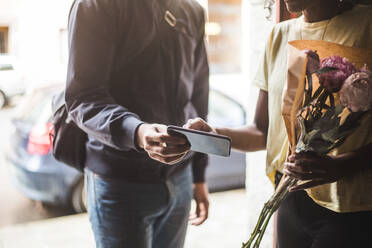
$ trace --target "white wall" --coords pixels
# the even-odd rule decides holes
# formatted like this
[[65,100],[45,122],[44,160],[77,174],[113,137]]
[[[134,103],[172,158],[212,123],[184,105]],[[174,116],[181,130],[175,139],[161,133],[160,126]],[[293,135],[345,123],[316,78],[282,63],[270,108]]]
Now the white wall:
[[10,0],[0,0],[0,25],[9,26],[9,54],[14,55],[19,63],[18,63],[25,75],[26,80],[28,84],[37,84],[50,81],[59,81],[64,80],[66,67],[63,60],[63,51],[66,36],[63,37],[61,30],[66,29],[69,10],[72,0]]

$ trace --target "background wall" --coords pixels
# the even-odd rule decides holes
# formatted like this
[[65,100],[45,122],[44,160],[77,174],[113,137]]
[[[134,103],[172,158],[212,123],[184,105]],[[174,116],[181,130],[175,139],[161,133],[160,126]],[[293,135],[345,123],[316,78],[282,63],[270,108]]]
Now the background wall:
[[0,26],[9,26],[9,54],[15,56],[18,62],[18,66],[24,71],[28,84],[38,84],[47,81],[59,80],[64,77],[67,48],[66,30],[67,26],[67,17],[72,0],[55,1],[49,0],[0,0]]

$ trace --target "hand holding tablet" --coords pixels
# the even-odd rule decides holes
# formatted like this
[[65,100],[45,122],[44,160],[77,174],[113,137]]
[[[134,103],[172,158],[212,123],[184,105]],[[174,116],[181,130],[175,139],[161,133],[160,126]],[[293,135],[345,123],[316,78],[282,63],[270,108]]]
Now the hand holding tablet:
[[231,152],[231,140],[229,137],[225,136],[197,130],[183,128],[175,126],[167,126],[167,132],[172,135],[177,135],[186,137],[190,144],[190,149],[193,151],[221,156],[225,157],[229,157]]

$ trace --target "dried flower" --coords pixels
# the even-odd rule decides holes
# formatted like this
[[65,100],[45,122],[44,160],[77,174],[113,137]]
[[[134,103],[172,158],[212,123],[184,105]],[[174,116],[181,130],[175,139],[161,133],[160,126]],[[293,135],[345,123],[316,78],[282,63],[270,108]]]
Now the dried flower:
[[367,70],[362,69],[364,71],[355,73],[348,77],[345,81],[340,91],[340,101],[343,106],[348,108],[349,110],[353,112],[366,111],[372,108],[372,72]]
[[339,56],[332,56],[322,60],[320,65],[320,69],[325,68],[333,68],[337,70],[333,70],[319,74],[319,80],[322,86],[326,88],[329,92],[338,92],[341,88],[344,82],[349,76],[357,71],[353,64],[346,59]]
[[303,51],[306,53],[308,61],[307,62],[306,73],[311,75],[312,74],[319,70],[320,66],[320,60],[319,56],[316,51],[314,51],[306,49],[306,50]]

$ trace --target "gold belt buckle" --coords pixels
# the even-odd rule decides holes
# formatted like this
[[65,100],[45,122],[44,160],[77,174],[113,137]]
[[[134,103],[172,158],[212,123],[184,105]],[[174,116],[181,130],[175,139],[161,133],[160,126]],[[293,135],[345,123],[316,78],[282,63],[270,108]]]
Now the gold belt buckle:
[[177,19],[176,18],[170,11],[166,10],[164,18],[166,21],[171,27],[175,27],[177,23]]

